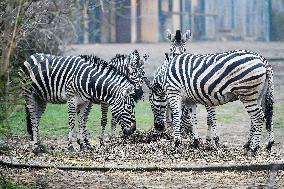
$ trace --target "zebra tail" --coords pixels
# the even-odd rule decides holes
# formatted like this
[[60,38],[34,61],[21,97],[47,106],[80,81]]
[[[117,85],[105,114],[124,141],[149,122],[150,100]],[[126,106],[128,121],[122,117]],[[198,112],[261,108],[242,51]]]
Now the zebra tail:
[[267,66],[267,72],[266,70],[267,80],[267,90],[265,96],[265,113],[266,125],[266,129],[269,131],[271,131],[272,124],[273,110],[274,99],[273,96],[273,71],[271,65]]
[[26,115],[27,127],[27,131],[30,136],[31,136],[31,140],[33,140],[33,133],[31,119],[30,114],[27,107],[26,108]]

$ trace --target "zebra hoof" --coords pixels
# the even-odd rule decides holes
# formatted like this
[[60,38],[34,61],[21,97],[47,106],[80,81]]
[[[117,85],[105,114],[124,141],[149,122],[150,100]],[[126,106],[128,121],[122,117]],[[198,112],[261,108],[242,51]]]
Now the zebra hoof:
[[74,152],[75,150],[73,146],[74,145],[69,145],[67,149],[69,152]]
[[88,142],[89,143],[85,144],[85,149],[90,151],[94,150],[94,147]]
[[179,147],[181,144],[181,140],[178,139],[174,141],[174,147]]
[[194,139],[193,144],[193,146],[196,150],[198,148],[200,143],[199,139]]
[[271,149],[273,145],[275,142],[273,141],[271,142],[269,142],[266,147],[267,151],[271,152]]
[[162,132],[165,131],[165,124],[162,122],[158,122],[160,123],[154,123],[154,128],[158,131]]
[[218,137],[214,137],[213,140],[215,144],[216,147],[220,146],[219,145],[219,137],[217,136]]
[[250,142],[247,142],[244,146],[243,144],[243,148],[248,151],[250,147]]
[[46,145],[40,144],[39,144],[32,150],[34,154],[46,153],[47,151],[47,150],[45,146]]
[[254,157],[258,154],[257,153],[259,147],[260,146],[256,147],[253,149],[249,147],[246,155],[248,156],[246,157]]
[[105,142],[104,144],[104,138],[103,137],[99,137],[99,140],[100,146],[104,146]]
[[84,143],[87,148],[90,149],[92,148],[92,146],[89,141],[90,140],[84,139]]

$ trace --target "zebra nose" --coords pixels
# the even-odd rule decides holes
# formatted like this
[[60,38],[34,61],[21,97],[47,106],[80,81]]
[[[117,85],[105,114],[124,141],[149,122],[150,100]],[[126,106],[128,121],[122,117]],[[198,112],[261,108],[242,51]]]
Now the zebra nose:
[[155,129],[159,131],[164,131],[165,129],[165,125],[163,121],[159,121],[161,122],[155,122],[154,125]]
[[123,133],[124,135],[128,136],[132,134],[133,134],[136,129],[136,122],[134,122],[132,123],[130,128],[126,127],[124,128]]

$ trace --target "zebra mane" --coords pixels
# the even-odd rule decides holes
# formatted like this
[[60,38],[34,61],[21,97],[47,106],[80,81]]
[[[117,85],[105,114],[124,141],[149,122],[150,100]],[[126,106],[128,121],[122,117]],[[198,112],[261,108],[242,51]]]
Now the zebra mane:
[[181,35],[181,31],[180,30],[176,30],[175,38],[176,42],[181,42],[182,36]]
[[92,65],[96,67],[107,68],[119,73],[119,74],[124,76],[127,77],[126,75],[122,73],[114,66],[110,64],[106,61],[94,55],[78,55],[86,61],[89,61]]
[[109,61],[112,62],[116,60],[119,59],[125,60],[126,59],[128,55],[124,54],[116,54],[115,57],[114,57]]
[[[135,84],[134,82],[130,80],[129,76],[119,71],[115,66],[111,65],[106,61],[94,55],[78,55],[86,61],[88,61],[95,67],[97,67],[105,69],[109,69],[126,78],[131,84],[135,86]],[[143,94],[143,91],[141,86],[141,89],[135,89],[135,94],[131,94],[131,95],[136,102],[142,98]],[[115,58],[112,59],[114,59],[120,57],[125,58],[126,56],[127,55],[123,55],[117,54]]]
[[109,67],[110,66],[107,61],[104,60],[94,55],[78,55],[86,61],[89,61],[91,63],[95,66]]
[[106,61],[94,55],[78,55],[86,61],[88,61],[95,67],[99,67],[105,69],[109,69],[115,72],[120,75],[124,76],[131,84],[134,84],[134,82],[130,80],[128,75],[125,74],[118,70],[115,66],[110,64]]

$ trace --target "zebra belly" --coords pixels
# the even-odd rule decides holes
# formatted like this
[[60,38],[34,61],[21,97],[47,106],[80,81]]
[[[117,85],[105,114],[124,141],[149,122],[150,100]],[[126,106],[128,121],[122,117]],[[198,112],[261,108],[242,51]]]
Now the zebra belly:
[[207,93],[206,97],[204,96],[199,95],[199,97],[197,94],[193,95],[187,95],[187,101],[190,101],[199,104],[211,106],[216,106],[228,103],[234,101],[238,99],[236,95],[231,92],[219,93],[221,92],[215,92],[209,95]]
[[30,92],[28,93],[30,93],[37,98],[38,98],[43,101],[46,102],[54,104],[63,104],[67,102],[67,98],[65,88],[64,86],[63,89],[61,92],[54,91],[54,89],[50,86],[47,85],[46,88],[49,88],[49,90],[40,91],[36,88],[35,87],[31,87]]

